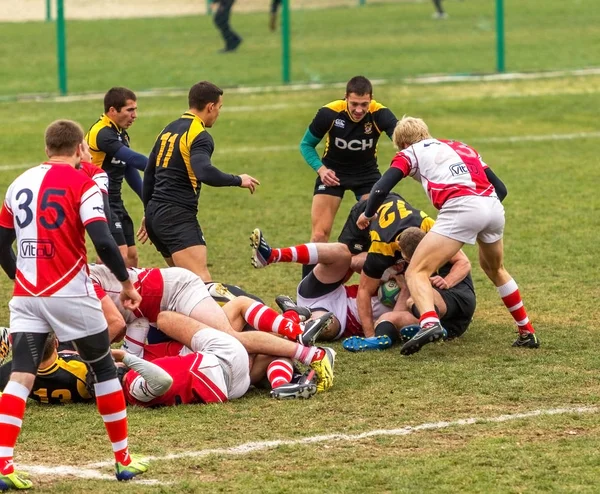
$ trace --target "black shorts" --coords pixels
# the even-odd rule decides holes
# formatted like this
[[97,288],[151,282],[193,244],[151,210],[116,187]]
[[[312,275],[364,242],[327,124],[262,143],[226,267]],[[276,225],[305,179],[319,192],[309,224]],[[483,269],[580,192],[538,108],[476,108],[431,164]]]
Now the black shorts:
[[440,322],[448,333],[448,338],[455,338],[460,336],[466,331],[472,320],[476,305],[476,298],[474,293],[469,286],[462,282],[457,285],[447,290],[437,290],[440,294],[446,304],[446,313]]
[[[320,281],[316,276],[312,270],[308,275],[305,276],[298,286],[298,294],[305,298],[318,298],[323,296],[332,292],[342,285],[344,281],[343,279],[333,283],[326,284]],[[312,308],[313,311],[317,309]]]
[[368,228],[360,230],[356,224],[359,217],[366,209],[367,200],[357,202],[352,208],[338,238],[338,242],[345,244],[353,255],[359,254],[362,252],[367,252],[370,246],[371,242]]
[[117,203],[109,203],[110,207],[110,222],[109,227],[114,239],[118,246],[128,245],[127,246],[135,246],[135,235],[133,222],[122,202]]
[[172,254],[193,246],[206,245],[203,233],[194,212],[176,205],[163,203],[157,203],[150,201],[146,208],[145,215],[145,222],[146,228],[149,238],[163,257],[167,258],[172,256]]
[[340,182],[340,186],[325,186],[318,175],[316,180],[314,190],[314,195],[330,195],[342,198],[346,190],[351,190],[354,194],[357,200],[362,196],[369,193],[374,185],[381,177],[380,173],[376,168],[365,173],[357,174],[345,174],[336,170],[336,175]]

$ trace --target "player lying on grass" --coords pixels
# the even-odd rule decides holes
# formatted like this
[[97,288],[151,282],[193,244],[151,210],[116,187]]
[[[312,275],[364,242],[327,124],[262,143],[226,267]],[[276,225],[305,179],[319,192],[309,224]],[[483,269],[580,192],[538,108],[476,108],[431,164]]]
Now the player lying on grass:
[[[220,402],[241,397],[247,388],[246,381],[257,384],[266,378],[272,388],[271,395],[277,399],[298,398],[310,398],[317,390],[312,369],[307,375],[295,374],[292,360],[261,355],[249,357],[236,339],[222,332],[210,329],[196,335],[205,325],[185,317],[177,318],[175,313],[166,312],[162,320],[166,331],[181,339],[182,343],[173,341],[167,344],[146,345],[146,355],[152,363],[127,353],[123,350],[112,350],[113,357],[137,372],[120,372],[127,402],[136,405],[149,406]],[[93,382],[88,367],[75,351],[57,351],[58,343],[55,334],[51,333],[47,340],[41,364],[29,397],[43,404],[61,404],[94,401]],[[10,375],[11,363],[0,366],[0,390],[4,388]]]
[[[116,292],[116,279],[103,265],[90,266],[90,275],[97,287],[97,293],[104,307],[112,304],[128,324],[125,339],[126,351],[135,354],[141,352],[147,339],[150,323],[156,323],[159,313],[165,310],[172,310],[232,336],[240,341],[248,353],[290,358],[315,367],[319,391],[323,391],[332,386],[335,351],[312,346],[317,336],[332,323],[332,314],[322,313],[304,325],[296,313],[290,311],[283,316],[261,303],[248,297],[237,297],[222,307],[211,298],[204,283],[198,276],[183,268],[173,268],[129,269],[130,279],[142,294],[142,301],[138,310],[131,312],[122,305]],[[247,321],[257,331],[243,331]],[[275,333],[287,338],[278,338],[269,333]]]
[[[251,237],[253,252],[252,264],[257,268],[262,268],[274,262],[297,262],[303,264],[316,264],[315,268],[299,283],[297,290],[297,305],[311,309],[313,317],[318,317],[328,311],[334,314],[333,322],[318,338],[329,341],[352,336],[365,336],[358,311],[357,302],[358,285],[344,285],[351,264],[352,256],[346,246],[341,243],[314,243],[279,249],[271,248],[259,229],[255,229]],[[386,316],[392,309],[383,305],[376,296],[370,298],[372,316],[375,321],[375,335],[384,336],[378,333],[379,324],[386,319]],[[293,306],[291,299],[278,296],[278,303],[282,309]],[[396,334],[387,336],[387,341],[394,338]]]
[[[467,329],[472,319],[475,310],[476,300],[473,283],[470,272],[471,264],[464,252],[459,251],[451,260],[430,275],[430,281],[434,291],[434,301],[436,310],[440,317],[441,323],[446,333],[444,339],[451,339],[461,336]],[[403,274],[399,273],[395,277],[400,288],[400,292],[393,311],[386,315],[386,324],[392,332],[392,326],[400,331],[404,341],[408,341],[419,329],[419,313],[411,297]],[[420,228],[411,227],[399,234],[398,243],[403,258],[409,263],[412,256],[417,246],[426,235]],[[344,341],[344,348],[351,351],[374,349],[376,341],[366,338],[354,337]]]
[[145,360],[121,350],[112,350],[115,359],[124,363],[130,370],[124,373],[122,381],[127,403],[144,406],[172,405],[198,403],[218,403],[244,396],[251,383],[256,384],[267,377],[273,389],[270,394],[276,398],[309,398],[317,392],[317,385],[312,378],[314,371],[292,384],[293,370],[292,360],[263,355],[249,355],[239,341],[226,333],[214,329],[186,316],[170,311],[159,313],[158,324],[162,331],[174,339],[170,342],[145,346]]
[[[271,249],[260,230],[256,228],[251,237],[253,248],[253,266],[263,267],[272,262],[289,262],[295,257],[299,263],[312,255],[311,263],[318,262],[314,270],[298,285],[297,296],[298,305],[310,307],[315,315],[320,314],[318,309],[332,311],[335,317],[333,324],[321,334],[320,339],[335,339],[344,338],[344,348],[350,351],[389,348],[401,338],[405,342],[415,333],[414,319],[396,315],[395,309],[400,307],[406,312],[406,296],[397,303],[394,309],[384,306],[376,296],[370,296],[372,334],[367,332],[360,316],[358,304],[359,285],[344,286],[348,270],[353,262],[352,257],[346,245],[340,243],[322,244],[310,244],[282,249]],[[474,294],[472,304],[468,296],[463,294],[462,284],[472,283],[470,279],[470,263],[464,253],[459,252],[454,260],[437,275],[432,278],[432,283],[445,287],[448,303],[452,306],[451,315],[446,322],[453,328],[452,337],[457,336],[466,330],[465,317],[470,322],[472,315],[470,305],[474,305]],[[368,252],[365,264],[371,255],[378,260],[382,257],[377,253]],[[410,227],[406,230],[418,231],[425,235],[421,228]],[[400,253],[398,242],[394,242],[393,251]],[[446,308],[447,304],[440,301],[440,306]],[[386,258],[386,263],[381,265],[390,267]],[[367,281],[370,285],[372,278]],[[454,330],[455,326],[461,330]]]

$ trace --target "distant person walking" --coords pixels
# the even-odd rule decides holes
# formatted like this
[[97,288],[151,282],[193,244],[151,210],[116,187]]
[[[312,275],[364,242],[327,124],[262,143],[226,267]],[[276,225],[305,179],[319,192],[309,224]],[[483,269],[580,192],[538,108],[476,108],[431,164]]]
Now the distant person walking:
[[278,10],[281,6],[282,0],[271,0],[270,14],[269,21],[269,27],[272,32],[276,31],[277,24]]
[[433,17],[435,19],[445,19],[449,16],[448,15],[444,10],[442,6],[442,0],[433,0],[433,2],[436,12],[434,12]]
[[225,53],[235,51],[242,41],[242,38],[234,31],[232,29],[229,22],[230,18],[230,13],[235,0],[212,0],[213,2],[218,4],[218,6],[213,19],[215,25],[220,32],[226,46],[220,50],[220,53]]

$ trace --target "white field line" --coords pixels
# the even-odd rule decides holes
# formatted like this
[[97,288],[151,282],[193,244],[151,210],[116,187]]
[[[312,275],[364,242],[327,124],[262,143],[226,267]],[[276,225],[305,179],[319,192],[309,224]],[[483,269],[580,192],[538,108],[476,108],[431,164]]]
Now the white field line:
[[[592,406],[590,407],[571,407],[536,410],[527,412],[489,417],[477,417],[448,421],[426,423],[415,426],[408,426],[397,429],[384,429],[374,430],[358,434],[333,434],[313,436],[292,440],[279,440],[245,443],[235,447],[182,452],[160,456],[151,456],[147,459],[160,461],[203,457],[211,455],[243,455],[259,451],[263,451],[281,446],[291,446],[342,441],[353,442],[374,437],[385,436],[406,436],[420,431],[437,430],[453,427],[480,424],[501,423],[537,417],[570,414],[594,414],[599,412],[598,407]],[[75,466],[66,466],[18,465],[18,469],[39,475],[72,476],[87,478],[114,480],[112,475],[103,474],[95,469],[112,466],[113,462],[106,461],[86,465],[83,469]],[[146,482],[161,483],[150,479]]]
[[[491,94],[486,93],[428,96],[411,98],[412,103],[429,103],[439,101],[447,102],[452,101],[458,102],[463,101],[497,99],[520,99],[549,96],[588,95],[597,94],[600,89],[586,87],[573,89],[565,87],[560,89],[546,90],[517,91],[504,93],[500,92]],[[221,113],[253,113],[271,111],[287,110],[291,108],[297,109],[318,107],[312,103],[300,102],[284,103],[223,106]],[[35,114],[25,114],[15,117],[0,117],[0,122],[13,123],[17,122],[22,123],[39,121],[39,116]],[[152,110],[139,112],[141,118],[147,117],[168,116],[175,118],[177,112],[165,110]]]
[[[393,81],[385,79],[373,79],[372,82],[376,87],[390,84],[409,84],[413,85],[446,83],[451,82],[487,82],[521,80],[544,79],[566,77],[581,77],[600,74],[600,67],[593,67],[584,69],[547,71],[543,72],[490,74],[484,75],[448,75],[411,77]],[[310,83],[248,87],[225,88],[227,94],[254,94],[278,92],[285,93],[300,91],[336,88],[345,88],[347,82],[338,82],[334,83]],[[66,102],[100,100],[104,97],[104,93],[85,93],[66,96],[56,96],[45,94],[28,94],[2,98],[0,100],[11,101]],[[178,97],[188,95],[189,88],[159,88],[137,92],[138,98],[147,97]]]
[[[596,132],[583,132],[563,134],[530,135],[518,136],[486,137],[476,137],[469,139],[469,142],[490,143],[507,143],[553,141],[600,138],[600,131]],[[299,149],[299,141],[298,144],[291,145],[242,147],[231,147],[223,149],[217,149],[214,155],[245,154],[252,152],[264,153],[293,151]],[[0,165],[0,172],[30,168],[40,163],[29,163],[27,164],[5,165]],[[392,146],[389,141],[384,140],[379,144],[385,147]]]

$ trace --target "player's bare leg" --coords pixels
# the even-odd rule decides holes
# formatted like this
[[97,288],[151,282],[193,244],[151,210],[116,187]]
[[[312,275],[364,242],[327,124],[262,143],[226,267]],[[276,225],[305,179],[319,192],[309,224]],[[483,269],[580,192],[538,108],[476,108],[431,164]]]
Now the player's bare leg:
[[305,324],[301,323],[296,313],[287,313],[288,316],[295,316],[294,320],[281,314],[259,302],[248,297],[240,296],[227,303],[222,307],[235,331],[241,332],[247,323],[257,330],[280,335],[306,346],[312,346],[322,331],[326,330],[331,323],[333,317],[331,313],[325,313],[319,318],[314,318]]
[[139,258],[137,248],[134,244],[133,246],[129,246],[127,247],[126,256],[126,263],[127,267],[138,267],[139,265]]
[[434,301],[434,292],[429,279],[430,275],[451,258],[462,248],[463,243],[438,234],[434,232],[429,232],[418,245],[412,257],[405,275],[408,288],[413,299],[421,315],[419,320],[421,329],[413,338],[403,345],[401,353],[407,355],[417,352],[424,345],[442,339],[444,335],[444,331],[440,323],[439,316],[435,310]]
[[207,265],[207,247],[204,245],[195,245],[176,252],[172,254],[171,258],[175,266],[187,269],[194,273],[198,276],[205,282],[211,281],[211,277]]
[[[335,355],[329,356],[324,348],[314,347],[307,347],[275,335],[259,331],[237,332],[232,330],[230,334],[238,339],[249,354],[261,354],[284,357],[298,360],[307,365],[315,365],[321,373],[320,378],[322,382],[321,390],[328,389],[333,383],[332,361]],[[170,311],[163,311],[158,315],[157,322],[158,328],[172,338],[189,347],[196,332],[208,326],[186,316]],[[325,359],[328,362],[320,362]]]
[[479,250],[479,259],[481,267],[488,277],[495,285],[501,298],[517,325],[519,336],[512,346],[518,347],[535,348],[539,348],[539,342],[534,329],[529,319],[520,294],[517,284],[505,268],[503,264],[503,240],[501,239],[492,243],[485,243],[478,240]]
[[341,203],[342,198],[335,196],[322,194],[318,194],[313,197],[311,212],[311,221],[312,225],[311,236],[311,242],[328,242],[331,234],[334,220]]
[[220,305],[211,297],[206,297],[194,307],[190,314],[190,317],[210,327],[229,333],[235,332],[228,316]]

